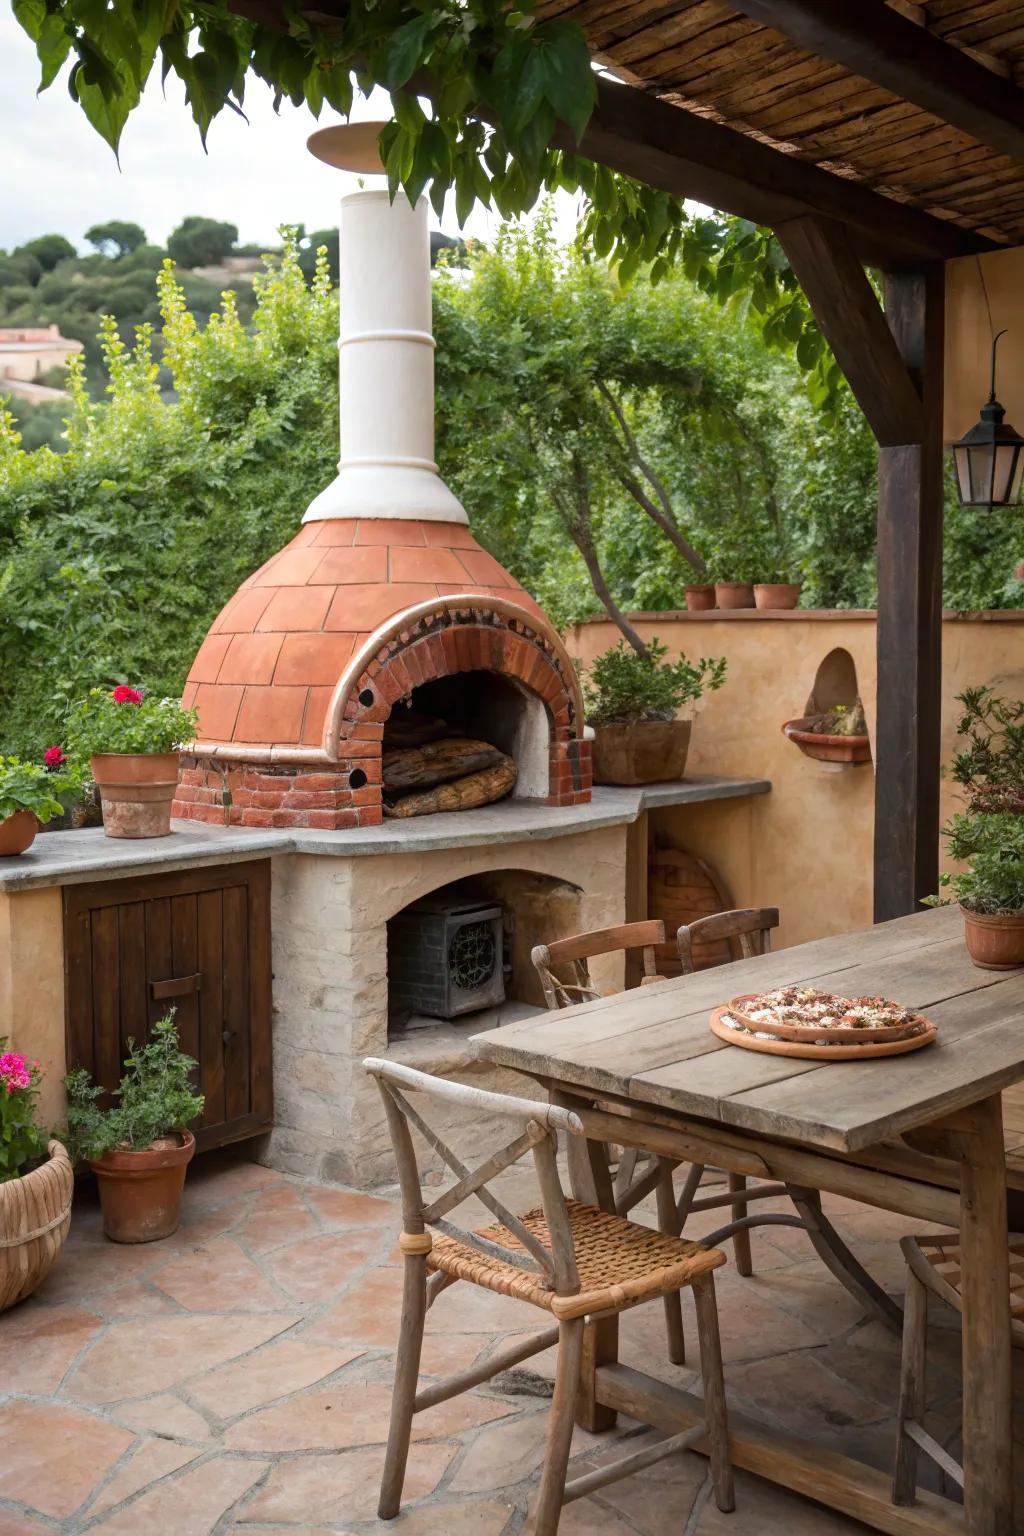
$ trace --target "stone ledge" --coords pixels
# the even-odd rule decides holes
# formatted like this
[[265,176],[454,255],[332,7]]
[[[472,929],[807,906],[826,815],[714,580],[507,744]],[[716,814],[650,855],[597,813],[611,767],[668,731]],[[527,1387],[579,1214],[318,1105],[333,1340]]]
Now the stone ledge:
[[286,829],[225,828],[177,820],[168,838],[134,841],[107,838],[101,828],[40,834],[30,850],[20,856],[0,859],[0,891],[13,893],[34,888],[144,875],[294,853],[343,858],[384,854],[419,853],[485,844],[511,844],[566,837],[613,826],[632,824],[647,809],[669,805],[692,804],[770,793],[769,780],[699,775],[685,780],[633,788],[596,786],[589,804],[550,807],[539,802],[513,799],[473,810],[444,813],[341,831]]

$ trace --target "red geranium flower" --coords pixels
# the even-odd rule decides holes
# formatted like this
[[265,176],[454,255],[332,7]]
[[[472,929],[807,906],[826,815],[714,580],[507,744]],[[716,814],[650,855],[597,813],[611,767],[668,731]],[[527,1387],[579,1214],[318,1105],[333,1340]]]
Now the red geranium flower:
[[53,771],[63,766],[66,761],[66,756],[61,747],[56,745],[47,749],[44,754],[44,762],[47,769]]
[[142,704],[143,696],[142,692],[127,685],[118,685],[112,692],[112,699],[118,703]]

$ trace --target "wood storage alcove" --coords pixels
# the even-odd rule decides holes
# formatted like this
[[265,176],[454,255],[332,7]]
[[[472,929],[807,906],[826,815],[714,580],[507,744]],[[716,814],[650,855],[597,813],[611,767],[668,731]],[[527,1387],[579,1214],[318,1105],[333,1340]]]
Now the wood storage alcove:
[[144,1042],[152,1024],[174,1007],[182,1048],[199,1061],[197,1087],[207,1097],[203,1115],[193,1130],[200,1150],[251,1136],[270,1128],[273,1108],[271,1064],[270,862],[260,861],[64,888],[67,1068],[85,1067],[109,1092],[118,1084],[129,1038]]

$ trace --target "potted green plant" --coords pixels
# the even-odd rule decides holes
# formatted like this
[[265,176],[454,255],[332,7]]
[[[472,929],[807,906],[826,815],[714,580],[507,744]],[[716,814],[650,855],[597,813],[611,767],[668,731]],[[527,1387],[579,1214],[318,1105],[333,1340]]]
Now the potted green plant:
[[153,695],[125,684],[110,690],[93,688],[72,712],[68,722],[69,742],[90,759],[92,775],[101,795],[104,828],[108,836],[123,838],[148,838],[169,835],[172,804],[178,781],[178,750],[194,737],[197,723],[195,710],[183,710],[177,701]]
[[[957,696],[964,709],[958,723],[958,737],[965,743],[953,759],[952,776],[964,791],[965,809],[952,817],[942,832],[952,859],[965,863],[962,871],[940,875],[940,890],[949,890],[960,905],[965,920],[965,941],[973,962],[981,968],[1001,970],[1024,966],[1024,701],[1001,697],[988,687],[978,687]],[[945,899],[942,895],[931,898],[929,904],[937,904]]]
[[871,748],[865,713],[861,700],[857,698],[852,705],[837,702],[823,712],[786,721],[782,727],[783,732],[806,756],[820,761],[847,766],[871,762]]
[[594,730],[593,753],[594,776],[597,783],[629,785],[679,779],[685,771],[692,724],[690,719],[676,719],[679,709],[700,699],[705,690],[715,690],[722,686],[726,670],[726,658],[701,658],[695,665],[682,656],[674,662],[664,661],[668,647],[654,638],[642,653],[621,642],[596,658],[584,680],[584,698],[587,720]]
[[104,1109],[98,1104],[104,1093],[80,1067],[65,1078],[68,1100],[68,1146],[74,1160],[85,1159],[98,1180],[105,1235],[115,1242],[140,1243],[162,1239],[177,1230],[186,1171],[195,1151],[195,1140],[188,1126],[204,1109],[204,1097],[193,1089],[190,1075],[198,1063],[181,1050],[172,1012],[154,1024],[148,1042],[138,1047],[131,1039],[114,1106]]
[[0,856],[18,855],[26,851],[32,844],[41,824],[62,815],[65,810],[59,795],[71,785],[69,777],[53,773],[44,765],[29,763],[12,756],[0,758]]
[[41,1284],[54,1265],[68,1234],[73,1190],[73,1168],[67,1152],[59,1140],[49,1139],[37,1120],[37,1098],[41,1073],[39,1062],[7,1049],[7,1041],[0,1037],[0,1312],[25,1298]]
[[710,582],[687,584],[684,589],[686,607],[688,611],[713,611],[716,605],[715,584]]
[[792,572],[785,566],[780,565],[773,570],[770,566],[761,581],[755,581],[753,588],[755,607],[760,610],[791,610],[797,607],[803,583],[791,579]]

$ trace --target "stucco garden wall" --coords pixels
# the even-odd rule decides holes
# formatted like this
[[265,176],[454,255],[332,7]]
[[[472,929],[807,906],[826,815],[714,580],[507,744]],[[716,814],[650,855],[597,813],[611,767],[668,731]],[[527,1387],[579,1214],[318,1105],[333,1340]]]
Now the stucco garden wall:
[[57,888],[48,888],[11,895],[0,891],[0,1037],[7,1037],[10,1047],[40,1060],[44,1074],[40,1097],[40,1120],[52,1128],[63,1118],[65,1103],[62,1081],[65,1070],[64,986],[61,891]]
[[[783,721],[803,714],[821,661],[835,648],[845,649],[852,658],[873,739],[877,672],[874,613],[813,611],[768,615],[751,611],[735,613],[633,615],[643,637],[659,636],[674,654],[727,656],[727,685],[701,702],[694,729],[688,772],[764,777],[772,781],[772,794],[747,801],[672,808],[652,813],[652,831],[710,860],[723,875],[735,903],[779,905],[782,920],[778,943],[790,944],[872,923],[874,769],[871,765],[833,770],[804,756],[781,732]],[[947,616],[943,629],[943,763],[948,763],[954,750],[958,692],[970,684],[991,683],[1024,697],[1024,612]],[[581,624],[567,636],[568,651],[587,662],[620,638],[617,630],[606,621]],[[942,819],[955,807],[954,786],[943,780]]]

